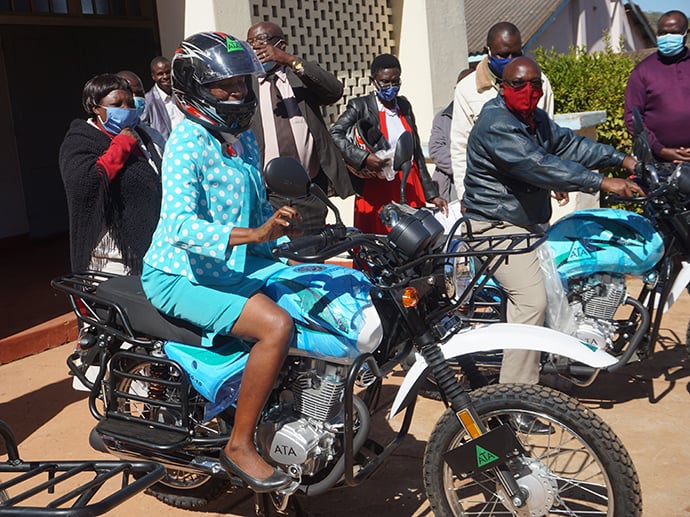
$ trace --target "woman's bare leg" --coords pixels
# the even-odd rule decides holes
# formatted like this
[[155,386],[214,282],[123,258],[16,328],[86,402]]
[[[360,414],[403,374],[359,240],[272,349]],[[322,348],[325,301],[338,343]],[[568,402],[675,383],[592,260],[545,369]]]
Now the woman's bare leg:
[[247,302],[232,330],[235,335],[257,339],[251,350],[244,371],[239,394],[233,429],[229,440],[224,450],[226,454],[238,467],[251,476],[260,479],[265,479],[273,473],[274,469],[261,458],[255,448],[253,437],[260,412],[265,403],[280,369],[287,355],[288,344],[293,328],[292,318],[268,297],[262,294],[255,294]]

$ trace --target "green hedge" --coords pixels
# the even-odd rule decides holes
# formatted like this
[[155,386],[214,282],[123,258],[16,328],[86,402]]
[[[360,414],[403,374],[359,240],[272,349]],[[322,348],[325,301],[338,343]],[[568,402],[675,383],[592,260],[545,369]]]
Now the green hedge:
[[[609,37],[605,35],[605,49],[590,54],[584,46],[571,48],[567,54],[558,54],[552,49],[548,51],[542,48],[535,50],[535,58],[552,85],[556,113],[566,113],[605,110],[607,114],[606,121],[597,127],[597,135],[598,141],[609,144],[623,152],[630,152],[632,140],[624,124],[624,93],[629,76],[636,64],[634,60],[621,52],[622,44],[621,39],[618,52],[614,51]],[[609,173],[617,176],[622,175],[625,171],[621,169]]]

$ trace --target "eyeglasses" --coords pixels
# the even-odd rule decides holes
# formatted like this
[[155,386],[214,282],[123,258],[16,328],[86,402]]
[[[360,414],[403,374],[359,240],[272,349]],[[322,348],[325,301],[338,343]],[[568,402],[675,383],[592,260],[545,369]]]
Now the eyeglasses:
[[262,33],[253,38],[247,40],[247,42],[250,46],[254,46],[257,43],[267,43],[275,39],[282,39],[281,35],[271,35],[267,33]]
[[525,81],[520,79],[512,81],[504,79],[501,83],[510,87],[515,90],[520,90],[524,88],[528,83],[532,85],[533,88],[540,89],[543,87],[543,79],[533,79],[529,81]]
[[391,87],[397,87],[401,86],[401,81],[399,78],[398,80],[390,81],[384,81],[378,82],[380,81],[374,80],[374,82],[375,86],[379,89],[383,89]]

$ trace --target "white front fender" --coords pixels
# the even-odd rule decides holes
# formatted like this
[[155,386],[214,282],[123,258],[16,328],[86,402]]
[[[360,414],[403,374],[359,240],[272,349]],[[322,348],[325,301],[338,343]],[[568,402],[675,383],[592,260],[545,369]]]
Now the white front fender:
[[[474,353],[502,349],[524,349],[541,351],[567,357],[579,362],[595,368],[604,368],[616,363],[617,359],[604,351],[561,332],[540,326],[520,324],[498,323],[476,327],[471,327],[456,334],[440,347],[445,360]],[[406,397],[420,376],[423,375],[428,365],[423,357],[417,352],[415,362],[406,375],[399,389],[390,412],[389,418],[393,418],[398,412]]]
[[664,312],[667,312],[686,287],[690,281],[690,263],[683,261],[681,270],[675,280],[663,309]]

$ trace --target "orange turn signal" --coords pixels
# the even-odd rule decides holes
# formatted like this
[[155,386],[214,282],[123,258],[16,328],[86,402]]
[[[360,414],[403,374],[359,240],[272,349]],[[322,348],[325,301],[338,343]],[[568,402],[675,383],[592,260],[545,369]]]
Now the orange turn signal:
[[402,296],[402,303],[403,307],[408,308],[415,307],[418,303],[419,299],[417,290],[412,287],[408,287],[404,289]]

